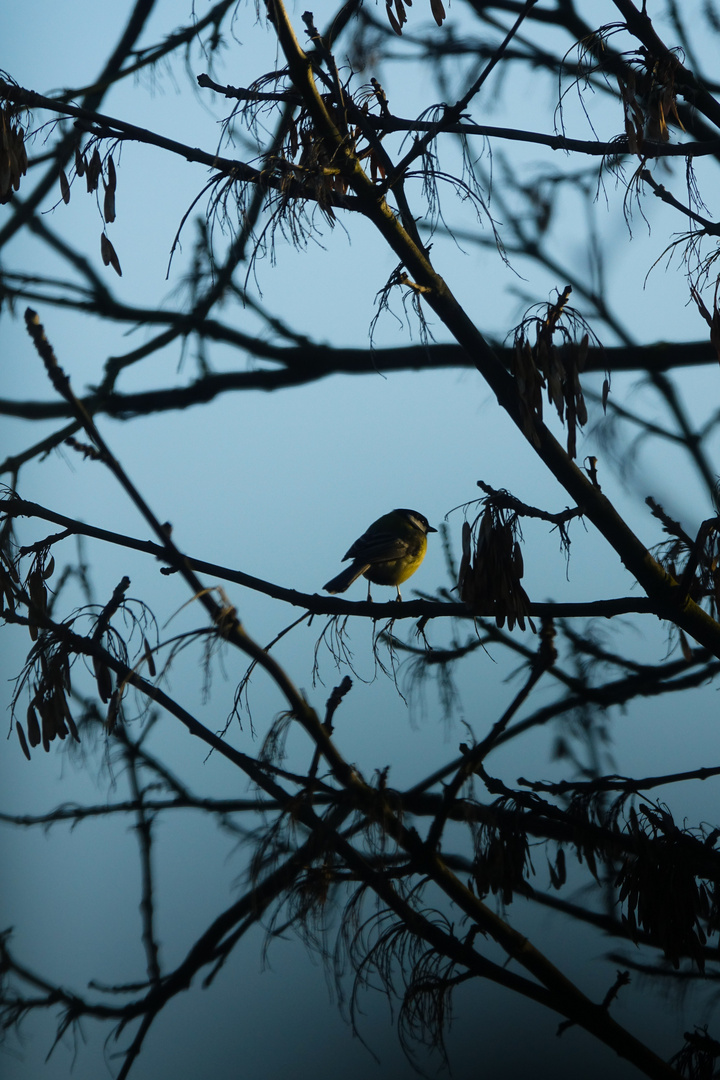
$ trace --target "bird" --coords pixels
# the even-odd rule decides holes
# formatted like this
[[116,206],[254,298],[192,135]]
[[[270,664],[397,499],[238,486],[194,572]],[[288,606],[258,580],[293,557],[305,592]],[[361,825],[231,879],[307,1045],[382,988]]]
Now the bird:
[[[343,558],[354,561],[322,587],[331,594],[345,592],[354,581],[363,576],[371,583],[397,587],[397,601],[402,600],[399,586],[417,570],[424,559],[427,547],[427,533],[438,532],[428,522],[424,514],[408,509],[395,509],[376,520],[351,546]],[[368,600],[372,599],[368,585]]]

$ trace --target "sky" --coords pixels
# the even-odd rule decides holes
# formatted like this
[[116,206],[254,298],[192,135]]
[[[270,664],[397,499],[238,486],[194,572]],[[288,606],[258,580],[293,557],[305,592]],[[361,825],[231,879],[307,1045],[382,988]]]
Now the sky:
[[[462,514],[453,509],[476,497],[478,478],[557,511],[567,497],[497,411],[476,374],[462,371],[391,374],[377,372],[361,377],[338,376],[284,394],[224,395],[209,406],[123,424],[103,417],[100,426],[111,447],[184,551],[302,591],[313,592],[340,568],[340,557],[371,520],[395,505],[417,508],[435,525],[447,520],[457,550]],[[387,1079],[413,1075],[397,1041],[387,1004],[379,993],[363,995],[359,1029],[370,1050],[353,1036],[320,962],[289,932],[263,953],[263,933],[251,933],[209,991],[194,989],[176,1000],[152,1032],[134,1079],[211,1075],[218,1080],[300,1075],[298,1059],[312,1059],[312,1076]],[[139,939],[136,843],[128,821],[101,821],[44,830],[0,830],[8,887],[0,898],[0,926],[15,925],[16,950],[38,969],[79,989],[93,976],[120,984],[143,970]],[[189,221],[168,269],[179,221],[208,177],[203,168],[130,144],[118,159],[117,220],[108,231],[123,266],[122,280],[100,263],[100,217],[92,198],[75,185],[69,205],[48,199],[47,227],[78,242],[124,303],[182,303],[182,282],[191,265],[194,225]],[[338,741],[345,756],[370,775],[388,765],[398,787],[454,755],[468,723],[480,734],[512,697],[509,661],[498,651],[481,655],[458,676],[459,697],[452,718],[438,723],[437,690],[408,701],[374,669],[371,628],[361,623],[350,632],[357,683],[338,719]],[[298,253],[285,243],[256,267],[255,287],[265,306],[301,332],[336,344],[367,345],[379,292],[396,262],[364,222],[343,221]],[[460,992],[449,1047],[456,1078],[476,1076],[480,1059],[487,1075],[523,1076],[542,1062],[560,1080],[576,1075],[580,1059],[585,1080],[612,1075],[624,1080],[623,1066],[578,1031],[556,1038],[556,1018],[534,1008],[523,1011],[518,1040],[518,1003],[487,987]],[[45,93],[93,81],[127,16],[129,5],[73,4],[72,20],[62,6],[31,0],[0,15],[5,68],[18,83]],[[236,897],[244,856],[198,816],[188,813],[159,824],[158,909],[165,962],[177,960],[209,920]],[[668,228],[665,207],[649,207],[654,233],[637,221],[631,237],[618,210],[623,193],[610,190],[602,227],[611,249],[610,298],[636,340],[700,338],[705,330],[694,310],[677,302],[683,268],[644,274],[661,252]],[[54,750],[24,762],[13,733],[0,754],[2,810],[35,813],[68,801],[102,802],[126,797],[126,778],[114,770],[111,750],[73,759]],[[560,281],[503,263],[496,251],[436,237],[433,250],[440,269],[485,333],[502,336],[522,314],[524,294],[544,301]],[[146,537],[147,527],[98,465],[63,451],[22,468],[20,494],[102,527]],[[224,107],[190,89],[182,66],[114,88],[102,110],[189,144],[215,149]],[[606,595],[626,595],[630,578],[591,530],[576,529],[568,567],[555,537],[528,525],[525,550],[526,588],[534,599],[594,597],[600,574]],[[614,721],[615,753],[625,772],[649,773],[666,767],[691,768],[706,762],[708,729],[641,702]],[[606,463],[603,487],[644,537],[657,532],[637,492],[654,494],[691,528],[710,512],[695,480],[674,484],[678,461],[640,450],[636,472],[624,481]],[[45,1065],[52,1027],[33,1021],[0,1059],[3,1080],[67,1077],[98,1080],[114,1050],[89,1024],[76,1051],[68,1037]],[[49,304],[39,313],[62,364],[78,390],[94,384],[107,356],[120,354],[146,340],[147,331],[85,321]],[[134,597],[152,597],[165,635],[202,623],[181,584],[135,553],[110,549],[94,556],[93,583],[101,600],[128,573]],[[588,992],[603,996],[608,973],[592,964],[607,944],[574,928],[557,933],[546,914],[530,912],[517,900],[511,916],[551,945]],[[223,760],[205,755],[165,717],[151,737],[170,765],[200,791],[238,796],[237,776]],[[190,702],[213,730],[222,726],[243,664],[226,654],[206,700],[199,665],[181,658],[168,675],[171,693]],[[215,78],[243,84],[277,62],[272,39],[249,5],[240,5],[234,22],[235,46],[224,54]],[[3,314],[0,395],[46,399],[51,393],[19,319]],[[320,648],[318,682],[311,675],[318,628],[301,626],[276,653],[319,710],[340,676],[331,654]],[[230,594],[250,634],[265,643],[298,613],[235,587]],[[195,374],[195,357],[172,348],[124,378],[123,389],[154,387]],[[260,677],[249,691],[252,713],[230,737],[255,752],[281,703]],[[563,774],[551,759],[551,732],[529,737],[519,760],[514,749],[497,755],[496,769],[510,781],[542,759],[549,779]],[[378,346],[418,340],[418,327],[397,302],[374,328]],[[658,999],[638,995],[618,1003],[618,1018],[639,1033],[655,1031]],[[714,408],[716,373],[690,373],[683,388],[695,417]],[[432,536],[427,557],[413,585],[427,591],[450,585],[439,539]],[[55,427],[3,421],[0,457],[30,445]],[[526,93],[519,103],[506,91],[515,126],[546,126],[548,99]],[[154,42],[189,16],[191,5],[160,3],[142,41]],[[582,232],[559,222],[558,251],[580,273],[588,260]],[[660,625],[628,631],[632,649],[658,663],[667,645]],[[28,271],[49,256],[35,239],[19,235],[6,255]],[[417,112],[417,82],[393,85],[398,111]],[[676,1048],[687,1017],[662,1011],[667,1048]],[[17,635],[5,651],[7,679],[21,666],[28,642]],[[693,715],[713,717],[716,691],[705,687],[692,698]],[[631,405],[643,400],[629,377],[615,377],[612,390]],[[243,329],[257,326],[250,310],[228,304],[222,314]],[[238,357],[218,347],[211,358],[218,371],[238,367]],[[577,106],[569,102],[566,122],[587,138]],[[580,454],[598,453],[598,438],[590,428]],[[92,48],[77,26],[92,27]],[[193,54],[191,76],[205,69]],[[290,753],[308,756],[299,740]],[[707,804],[689,800],[688,814]]]

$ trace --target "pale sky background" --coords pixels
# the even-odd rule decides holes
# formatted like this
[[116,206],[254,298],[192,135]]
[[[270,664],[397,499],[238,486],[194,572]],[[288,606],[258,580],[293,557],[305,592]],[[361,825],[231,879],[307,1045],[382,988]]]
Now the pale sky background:
[[[415,507],[437,526],[451,509],[475,497],[477,478],[556,511],[567,498],[493,405],[477,374],[466,372],[339,377],[279,394],[227,394],[208,406],[122,424],[100,417],[101,432],[161,519],[173,521],[175,541],[188,553],[311,593],[340,568],[341,555],[370,521],[395,505]],[[132,1080],[297,1076],[381,1080],[411,1076],[380,994],[364,995],[361,1033],[379,1062],[354,1038],[328,993],[324,969],[291,934],[273,944],[263,964],[261,932],[248,935],[209,992],[194,986],[155,1025]],[[0,829],[6,883],[0,896],[0,927],[15,925],[15,951],[38,970],[82,991],[91,977],[115,984],[141,978],[136,849],[130,821],[101,821],[43,831]],[[207,178],[205,169],[144,146],[125,145],[118,161],[117,220],[108,230],[123,267],[122,281],[100,263],[98,208],[78,184],[68,206],[47,204],[48,226],[78,243],[116,294],[128,304],[170,304],[190,264],[195,225],[189,221],[165,282],[170,249],[181,217]],[[391,782],[399,786],[452,757],[466,736],[462,720],[482,734],[515,692],[503,653],[478,655],[459,672],[460,703],[451,722],[439,722],[434,691],[408,707],[383,676],[374,680],[370,627],[359,621],[352,631],[353,658],[361,675],[337,719],[339,748],[368,775],[391,763]],[[377,295],[396,263],[366,223],[344,220],[302,253],[280,242],[275,260],[257,265],[263,303],[296,329],[335,344],[366,346]],[[557,1018],[482,984],[457,995],[457,1017],[448,1041],[455,1076],[521,1077],[543,1066],[558,1078],[637,1075],[579,1031],[556,1038]],[[93,81],[127,17],[131,5],[58,4],[29,0],[0,14],[0,64],[18,83],[44,93]],[[678,225],[661,206],[647,205],[654,232],[636,219],[632,241],[621,217],[622,190],[610,189],[595,211],[612,248],[610,299],[637,342],[705,336],[677,263],[644,276]],[[189,812],[160,822],[156,849],[161,937],[165,964],[178,960],[207,923],[236,897],[245,855]],[[618,772],[647,774],[714,763],[715,690],[706,687],[660,714],[655,703],[638,703],[612,723]],[[521,266],[522,280],[492,251],[435,238],[435,263],[486,334],[503,338],[525,309],[517,290],[544,302],[560,281]],[[0,807],[15,814],[48,811],[60,802],[125,798],[125,779],[103,763],[70,762],[56,747],[25,762],[13,733],[0,754]],[[191,90],[180,63],[175,70],[113,88],[101,110],[209,151],[217,146],[224,105]],[[628,593],[630,578],[589,528],[575,527],[568,574],[555,537],[531,525],[525,531],[526,588],[533,599],[582,599]],[[97,525],[145,537],[148,530],[100,466],[63,453],[22,468],[19,494]],[[680,461],[650,449],[638,459],[638,479],[626,487],[605,462],[602,486],[648,543],[661,539],[642,501],[650,493],[692,529],[711,512],[704,494]],[[144,330],[129,338],[122,324],[99,325],[38,303],[41,320],[77,391],[97,381],[104,361],[141,343]],[[105,549],[93,564],[93,584],[102,603],[125,573],[132,579],[131,595],[150,599],[168,634],[203,622],[178,580],[158,576],[156,565],[132,552]],[[592,995],[603,997],[615,968],[592,965],[609,944],[573,926],[560,926],[516,901],[509,914]],[[151,738],[171,765],[202,793],[242,796],[246,787],[223,760],[210,758],[166,717]],[[74,1048],[68,1037],[43,1066],[54,1028],[33,1019],[0,1059],[2,1080],[59,1079],[70,1074]],[[249,5],[241,4],[217,80],[244,85],[275,64],[274,42]],[[0,396],[51,398],[41,367],[18,318],[4,314],[0,340]],[[660,1052],[679,1049],[683,1028],[710,1018],[700,1010],[677,1014],[658,996],[633,994],[619,1000],[615,1016],[637,1034],[652,1033]],[[185,660],[170,672],[169,691],[189,703],[214,731],[222,726],[243,659],[226,655],[208,703],[202,700],[200,666]],[[321,686],[310,678],[319,620],[292,633],[276,653],[319,710],[339,677],[328,651],[320,653]],[[493,756],[493,769],[510,782],[523,773],[559,778],[564,767],[548,760],[554,732],[547,729],[509,750]],[[233,587],[228,590],[251,635],[266,642],[300,613]],[[506,88],[495,122],[548,130],[551,96]],[[75,1080],[97,1080],[107,1074],[99,1030],[86,1022],[72,1073]],[[160,386],[174,379],[180,356],[175,346],[122,379],[122,389]],[[688,374],[683,389],[695,417],[716,408],[720,375],[714,370]],[[393,90],[398,112],[416,113],[439,97],[418,69]],[[656,663],[666,654],[663,628],[647,619],[628,631],[628,648]],[[583,234],[569,209],[557,228],[558,253],[575,269],[587,263]],[[0,458],[33,443],[53,427],[4,420],[0,438]],[[250,689],[254,725],[261,740],[281,704],[258,676]],[[141,39],[150,44],[188,18],[190,4],[162,2]],[[429,591],[448,582],[440,544],[432,537],[427,560],[410,585]],[[6,264],[31,270],[47,250],[23,234],[3,255]],[[375,330],[377,345],[405,344],[419,329],[384,315]],[[695,821],[717,808],[717,780],[691,791],[685,811]],[[4,680],[18,672],[28,645],[19,634],[4,654]],[[617,399],[641,405],[631,377],[613,379]],[[215,369],[241,368],[243,357],[211,346]],[[578,110],[569,105],[568,135],[589,136]],[[243,328],[257,325],[237,304],[221,313]],[[230,736],[240,748],[257,749],[247,724]],[[553,152],[535,148],[524,159],[557,166]],[[600,453],[591,430],[578,455]],[[190,381],[196,371],[190,349],[180,375]],[[208,68],[195,51],[188,66],[193,76]],[[545,855],[537,855],[538,885],[546,883]],[[608,135],[620,129],[620,117],[604,116]],[[448,519],[458,547],[461,513]],[[462,223],[463,206],[451,203],[450,219]],[[314,8],[319,25],[332,8],[322,3]],[[410,13],[417,23],[427,15],[421,2]],[[445,642],[443,628],[432,626],[430,640]],[[300,34],[302,4],[293,15]],[[535,701],[549,700],[549,683]]]

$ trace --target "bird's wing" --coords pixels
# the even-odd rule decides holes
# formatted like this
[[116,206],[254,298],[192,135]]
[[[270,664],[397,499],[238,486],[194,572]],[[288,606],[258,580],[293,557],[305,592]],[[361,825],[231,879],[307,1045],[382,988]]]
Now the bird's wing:
[[407,554],[408,548],[407,540],[400,538],[395,534],[386,532],[380,532],[370,535],[366,533],[356,540],[343,558],[350,558],[367,561],[369,564],[388,561],[400,558]]

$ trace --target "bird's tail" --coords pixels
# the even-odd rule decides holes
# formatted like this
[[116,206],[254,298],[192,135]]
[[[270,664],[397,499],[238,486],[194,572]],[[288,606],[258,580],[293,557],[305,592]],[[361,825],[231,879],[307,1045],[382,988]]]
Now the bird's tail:
[[353,582],[359,578],[368,568],[369,564],[357,561],[355,561],[327,583],[323,587],[325,591],[334,594],[345,592]]

